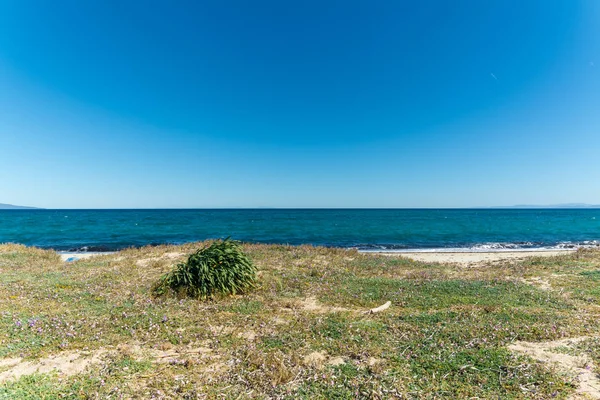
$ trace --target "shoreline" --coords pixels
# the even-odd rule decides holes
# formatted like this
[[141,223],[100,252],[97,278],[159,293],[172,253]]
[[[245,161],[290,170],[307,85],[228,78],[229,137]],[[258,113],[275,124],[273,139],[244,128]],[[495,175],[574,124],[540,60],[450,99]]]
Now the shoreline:
[[571,254],[577,251],[577,249],[569,249],[555,250],[543,249],[545,250],[511,251],[464,251],[444,252],[440,251],[436,252],[388,252],[370,253],[393,257],[402,257],[422,262],[449,263],[460,264],[466,266],[475,266],[491,262],[508,261],[521,261],[527,258],[536,257],[551,257]]
[[[379,249],[375,250],[367,249],[357,249],[361,253],[380,253],[399,254],[408,253],[412,254],[419,253],[481,253],[534,253],[555,252],[559,252],[563,251],[572,252],[576,251],[582,248],[589,248],[591,247],[580,246],[575,247],[563,248],[546,247],[516,248],[473,248],[469,247],[461,248],[426,248],[422,249],[418,248],[410,249]],[[591,248],[600,248],[597,245]]]
[[[550,257],[571,254],[577,251],[577,248],[571,249],[550,249],[546,248],[528,249],[498,249],[488,250],[458,249],[437,249],[383,250],[358,250],[359,254],[380,255],[390,257],[401,257],[423,262],[446,263],[454,263],[468,266],[477,265],[489,262],[493,262],[513,260],[517,261],[532,257]],[[119,251],[112,251],[110,252],[57,252],[63,262],[72,262],[93,257],[114,254]]]

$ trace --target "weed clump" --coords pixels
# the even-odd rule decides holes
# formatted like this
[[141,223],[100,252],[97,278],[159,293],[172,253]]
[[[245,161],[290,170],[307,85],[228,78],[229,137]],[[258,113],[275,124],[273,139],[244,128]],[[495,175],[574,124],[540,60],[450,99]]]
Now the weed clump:
[[172,271],[162,276],[153,288],[153,293],[158,296],[166,294],[170,290],[180,295],[204,299],[211,298],[216,294],[232,295],[242,293],[254,287],[256,279],[256,268],[243,251],[239,243],[228,238],[224,240],[215,241],[207,247],[202,248],[191,254],[186,262],[178,264]]

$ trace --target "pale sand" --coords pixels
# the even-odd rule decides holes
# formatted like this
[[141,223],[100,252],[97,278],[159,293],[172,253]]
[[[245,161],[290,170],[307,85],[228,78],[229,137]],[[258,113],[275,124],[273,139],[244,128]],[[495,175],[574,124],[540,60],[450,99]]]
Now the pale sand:
[[569,254],[577,250],[533,250],[531,251],[516,251],[512,252],[508,251],[494,252],[405,252],[373,253],[389,256],[406,257],[417,261],[445,263],[455,263],[465,265],[473,265],[482,264],[488,262],[494,262],[508,260],[518,261],[531,257],[548,257]]
[[[529,257],[548,257],[569,254],[577,250],[572,249],[567,249],[563,250],[535,250],[513,251],[475,252],[446,252],[442,251],[436,252],[364,252],[368,254],[403,257],[409,258],[417,261],[447,263],[454,263],[467,265],[508,260],[522,260]],[[59,253],[63,262],[70,258],[75,258],[76,260],[85,259],[101,255],[112,254],[104,252],[105,253]],[[176,253],[177,257],[182,254]],[[171,252],[166,255],[170,256]]]
[[82,259],[87,259],[96,256],[110,254],[112,253],[104,252],[102,253],[59,253],[60,256],[62,261],[66,261],[71,258],[73,258],[75,262],[76,261]]

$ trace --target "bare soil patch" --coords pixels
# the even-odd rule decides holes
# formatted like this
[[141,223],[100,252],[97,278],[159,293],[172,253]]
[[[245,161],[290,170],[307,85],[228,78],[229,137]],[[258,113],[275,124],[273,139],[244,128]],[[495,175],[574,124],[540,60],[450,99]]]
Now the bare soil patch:
[[343,357],[331,357],[326,354],[328,353],[324,351],[320,351],[311,353],[304,357],[303,363],[307,366],[319,369],[323,368],[325,365],[334,366],[338,366],[347,363]]
[[0,365],[10,367],[7,371],[0,373],[0,383],[14,379],[18,379],[22,376],[38,373],[49,373],[55,371],[62,375],[70,376],[82,372],[90,365],[100,362],[102,356],[106,353],[105,349],[90,353],[82,352],[64,352],[34,361],[25,361],[20,358],[16,358],[0,360]]
[[321,314],[337,312],[353,311],[347,308],[339,307],[329,306],[319,303],[315,297],[309,297],[302,300],[297,303],[298,307],[303,310],[315,313],[323,313]]
[[136,265],[142,267],[147,267],[153,262],[166,260],[167,261],[175,260],[184,256],[184,254],[183,253],[175,252],[167,252],[158,257],[144,258],[136,261]]
[[522,278],[521,281],[522,282],[526,284],[534,286],[540,289],[545,291],[549,291],[553,289],[552,286],[549,281],[540,277],[532,277],[530,278]]
[[594,366],[592,361],[586,354],[573,355],[557,352],[557,348],[571,348],[578,343],[588,338],[586,337],[580,337],[547,342],[541,342],[537,343],[529,342],[517,342],[509,346],[509,349],[514,352],[527,355],[542,363],[550,363],[560,371],[572,375],[578,384],[575,394],[569,398],[574,400],[587,398],[600,399],[600,380],[597,375],[592,371]]
[[112,355],[118,355],[127,356],[139,360],[150,359],[151,362],[159,364],[185,364],[191,362],[195,363],[202,360],[208,370],[223,370],[222,366],[215,367],[216,361],[221,358],[218,354],[213,354],[213,350],[207,347],[175,347],[165,346],[160,349],[145,348],[135,344],[121,344],[115,349],[99,349],[91,352],[81,351],[75,351],[63,352],[33,361],[27,361],[20,358],[14,358],[0,359],[0,369],[9,369],[0,373],[0,383],[18,379],[23,376],[39,373],[40,374],[55,372],[63,376],[71,376],[85,371],[88,367],[102,362],[105,356]]

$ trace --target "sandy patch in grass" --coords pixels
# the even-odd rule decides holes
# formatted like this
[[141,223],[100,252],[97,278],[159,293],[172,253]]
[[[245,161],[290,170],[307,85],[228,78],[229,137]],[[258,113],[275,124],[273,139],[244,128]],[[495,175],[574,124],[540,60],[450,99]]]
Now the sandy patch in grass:
[[253,341],[255,340],[257,336],[256,332],[252,331],[253,330],[249,330],[245,332],[241,332],[236,335],[240,338],[245,339],[249,341]]
[[156,257],[147,258],[141,259],[136,261],[136,265],[142,267],[146,267],[152,263],[153,262],[165,260],[169,261],[174,260],[175,260],[184,256],[184,253],[174,252],[167,252],[160,256]]
[[575,395],[570,397],[572,399],[582,399],[587,398],[600,399],[600,380],[597,375],[593,372],[593,362],[587,355],[583,354],[575,356],[556,352],[557,349],[562,347],[571,348],[576,344],[588,338],[586,337],[581,337],[547,342],[536,343],[530,342],[517,342],[507,347],[512,351],[518,353],[527,355],[542,363],[551,363],[560,371],[574,376],[578,383]]
[[[283,311],[290,311],[295,312],[299,310],[319,314],[325,314],[339,312],[345,312],[369,314],[377,313],[385,310],[389,308],[391,304],[389,301],[378,307],[366,310],[359,310],[342,307],[324,305],[319,302],[314,295],[300,300],[287,302],[283,307]],[[280,318],[276,317],[273,321],[276,325],[284,324],[288,322]]]
[[382,362],[381,361],[381,360],[377,358],[373,357],[369,357],[367,360],[367,365],[370,366],[374,366]]
[[329,357],[325,351],[319,351],[317,352],[313,352],[304,357],[303,360],[304,365],[315,368],[320,369],[326,365],[331,366],[337,366],[342,365],[347,363],[343,357]]
[[289,321],[285,319],[279,317],[275,317],[272,319],[272,323],[275,325],[285,325],[289,323]]
[[321,351],[319,352],[315,352],[311,353],[304,357],[303,362],[305,365],[317,368],[321,368],[327,359],[327,356],[325,351]]
[[553,289],[549,281],[545,279],[538,277],[532,277],[530,278],[521,278],[520,281],[526,284],[534,286],[540,289],[545,291],[549,291]]
[[92,353],[80,352],[64,352],[35,361],[25,361],[20,358],[6,359],[0,361],[0,365],[7,366],[11,368],[7,371],[0,373],[0,383],[14,379],[18,379],[22,376],[38,373],[49,373],[55,371],[62,375],[68,376],[82,372],[90,365],[100,362],[102,356],[107,352],[104,350],[100,350]]
[[334,358],[330,358],[327,362],[327,364],[333,366],[337,366],[342,365],[346,363],[343,357],[332,357]]
[[340,307],[327,306],[322,304],[318,302],[316,298],[311,296],[311,297],[306,298],[297,302],[297,307],[303,310],[315,313],[328,313],[339,312],[352,311],[346,308]]
[[214,362],[220,359],[219,355],[213,353],[212,349],[205,347],[189,347],[177,348],[170,346],[165,346],[161,349],[145,348],[135,344],[121,344],[115,349],[100,349],[92,352],[76,351],[63,352],[34,361],[26,361],[21,358],[14,358],[0,359],[0,369],[9,369],[0,373],[0,383],[18,379],[22,376],[55,372],[63,376],[70,376],[83,372],[87,367],[102,362],[106,355],[118,355],[130,357],[139,361],[146,360],[159,364],[184,365],[191,363],[197,364],[198,361],[202,361],[206,371],[223,372],[226,365]]

